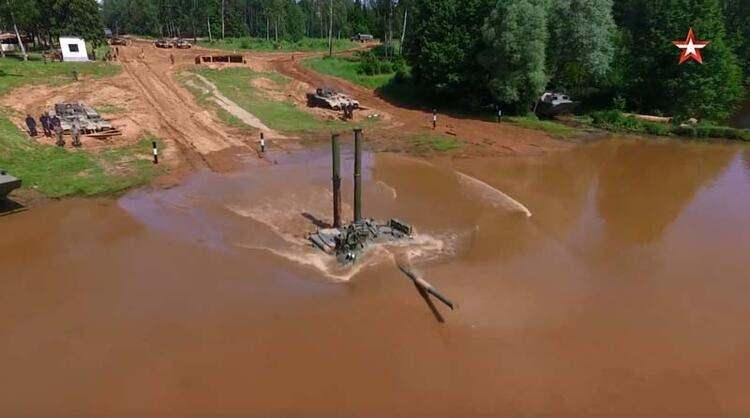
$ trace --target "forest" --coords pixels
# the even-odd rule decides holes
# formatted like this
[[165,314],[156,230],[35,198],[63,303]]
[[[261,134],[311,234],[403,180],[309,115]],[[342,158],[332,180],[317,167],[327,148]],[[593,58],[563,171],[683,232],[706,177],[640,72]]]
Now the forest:
[[[455,103],[474,110],[496,105],[515,113],[526,113],[544,90],[562,90],[582,101],[587,109],[615,109],[653,114],[721,121],[730,116],[743,99],[750,75],[750,2],[743,0],[312,0],[103,0],[101,5],[94,0],[0,0],[0,28],[10,29],[13,24],[38,38],[51,41],[61,34],[78,34],[91,40],[102,39],[105,25],[116,34],[220,39],[244,37],[263,38],[272,42],[310,38],[347,38],[356,33],[371,33],[385,43],[385,52],[378,59],[404,61],[399,79],[408,81],[409,88],[419,88],[432,102]],[[678,66],[679,51],[672,42],[684,38],[691,26],[699,39],[711,42],[702,52],[704,65],[692,61]]]

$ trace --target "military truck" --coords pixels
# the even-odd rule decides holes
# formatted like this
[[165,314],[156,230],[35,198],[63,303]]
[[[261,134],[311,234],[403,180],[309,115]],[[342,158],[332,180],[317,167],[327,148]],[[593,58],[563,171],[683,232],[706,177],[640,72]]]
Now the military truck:
[[307,102],[309,107],[319,107],[332,109],[337,111],[342,109],[347,105],[351,103],[355,109],[359,109],[359,102],[347,95],[337,92],[331,88],[319,88],[313,93],[307,93]]
[[0,168],[0,201],[4,200],[10,192],[20,187],[22,183],[21,180],[10,175],[4,170]]
[[570,97],[564,94],[555,92],[545,92],[540,98],[536,107],[536,113],[541,116],[552,117],[562,114],[571,113],[575,110],[580,103],[571,100]]
[[370,34],[365,34],[359,33],[357,34],[356,34],[351,37],[351,41],[364,43],[374,41],[374,36]]

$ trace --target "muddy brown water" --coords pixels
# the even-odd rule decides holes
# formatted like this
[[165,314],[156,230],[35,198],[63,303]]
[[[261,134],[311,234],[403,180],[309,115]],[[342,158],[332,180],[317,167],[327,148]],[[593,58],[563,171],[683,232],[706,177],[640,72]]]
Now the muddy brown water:
[[[304,232],[330,220],[328,149],[275,157],[280,164],[227,175],[198,173],[171,190],[137,190],[117,200],[66,200],[0,219],[0,366],[0,416],[225,417],[447,416],[747,416],[750,412],[750,304],[746,301],[750,290],[750,148],[734,145],[619,139],[591,144],[541,157],[426,162],[396,155],[366,156],[365,214],[380,218],[392,215],[414,223],[420,234],[414,247],[373,251],[356,275],[335,269],[301,244]],[[460,305],[454,313],[439,307],[446,322],[440,325],[412,286],[394,267],[393,259],[406,260]],[[493,187],[523,203],[534,215],[529,218],[499,205]],[[351,201],[351,153],[346,156],[344,200]],[[476,178],[488,186],[461,181],[454,170]]]

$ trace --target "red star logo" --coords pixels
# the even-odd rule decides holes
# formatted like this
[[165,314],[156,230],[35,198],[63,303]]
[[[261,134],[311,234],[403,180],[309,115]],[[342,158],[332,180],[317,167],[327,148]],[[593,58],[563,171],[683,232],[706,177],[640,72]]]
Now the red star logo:
[[701,53],[700,55],[700,50],[709,44],[709,41],[699,41],[695,36],[692,28],[690,28],[686,39],[673,41],[674,45],[681,49],[679,64],[681,64],[688,60],[692,59],[701,64],[703,63]]

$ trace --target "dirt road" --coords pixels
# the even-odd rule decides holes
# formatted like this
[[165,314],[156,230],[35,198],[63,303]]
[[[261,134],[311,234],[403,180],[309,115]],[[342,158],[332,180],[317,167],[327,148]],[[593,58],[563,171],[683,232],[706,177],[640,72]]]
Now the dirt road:
[[457,136],[470,145],[463,152],[471,154],[473,149],[486,156],[487,152],[497,154],[537,154],[544,150],[567,148],[568,144],[550,137],[543,132],[525,129],[509,123],[499,124],[465,117],[455,116],[439,113],[437,130],[432,130],[432,112],[428,109],[409,109],[389,101],[374,91],[342,79],[321,74],[306,68],[301,62],[314,54],[292,58],[287,54],[272,59],[273,69],[293,79],[304,82],[312,86],[329,86],[352,95],[364,106],[386,115],[391,122],[376,132],[386,141],[397,141],[422,133],[432,132]]
[[159,116],[161,126],[171,139],[182,148],[193,163],[200,158],[210,169],[219,170],[226,168],[226,154],[249,152],[247,139],[235,137],[206,109],[200,107],[190,93],[176,82],[174,76],[175,66],[170,63],[170,54],[180,56],[181,61],[194,54],[180,51],[155,49],[151,44],[137,43],[132,47],[121,49],[121,62],[125,71],[142,97],[149,103],[154,113]]
[[[248,162],[257,162],[257,134],[266,125],[247,112],[238,119],[246,121],[248,129],[233,128],[219,120],[213,109],[204,108],[188,90],[177,81],[178,72],[192,65],[198,55],[227,53],[199,47],[187,50],[155,48],[150,41],[136,41],[129,47],[118,47],[123,72],[116,77],[69,84],[60,87],[40,86],[24,87],[5,97],[1,104],[12,107],[20,114],[39,114],[60,101],[81,101],[102,109],[120,109],[101,112],[125,134],[114,140],[84,138],[84,148],[110,147],[134,142],[148,134],[156,135],[168,143],[166,163],[183,168],[182,172],[203,168],[219,171],[228,171]],[[368,115],[377,115],[380,122],[368,128],[368,142],[375,150],[409,150],[415,136],[434,133],[453,135],[467,144],[451,156],[474,156],[519,154],[526,155],[570,147],[568,143],[552,139],[543,132],[524,129],[511,124],[499,124],[455,116],[440,114],[437,131],[431,129],[431,112],[427,109],[407,109],[387,100],[371,90],[337,78],[319,74],[304,67],[302,61],[324,53],[246,52],[247,67],[259,72],[278,72],[290,78],[283,91],[278,91],[263,84],[263,79],[254,80],[253,86],[273,100],[292,100],[299,109],[321,118],[340,118],[339,112],[307,107],[305,94],[318,86],[331,86],[355,96],[366,109],[356,115],[356,123],[366,120]],[[294,141],[268,130],[267,137],[278,136],[277,146],[285,148],[297,146]],[[16,117],[18,126],[23,126],[23,121]]]

